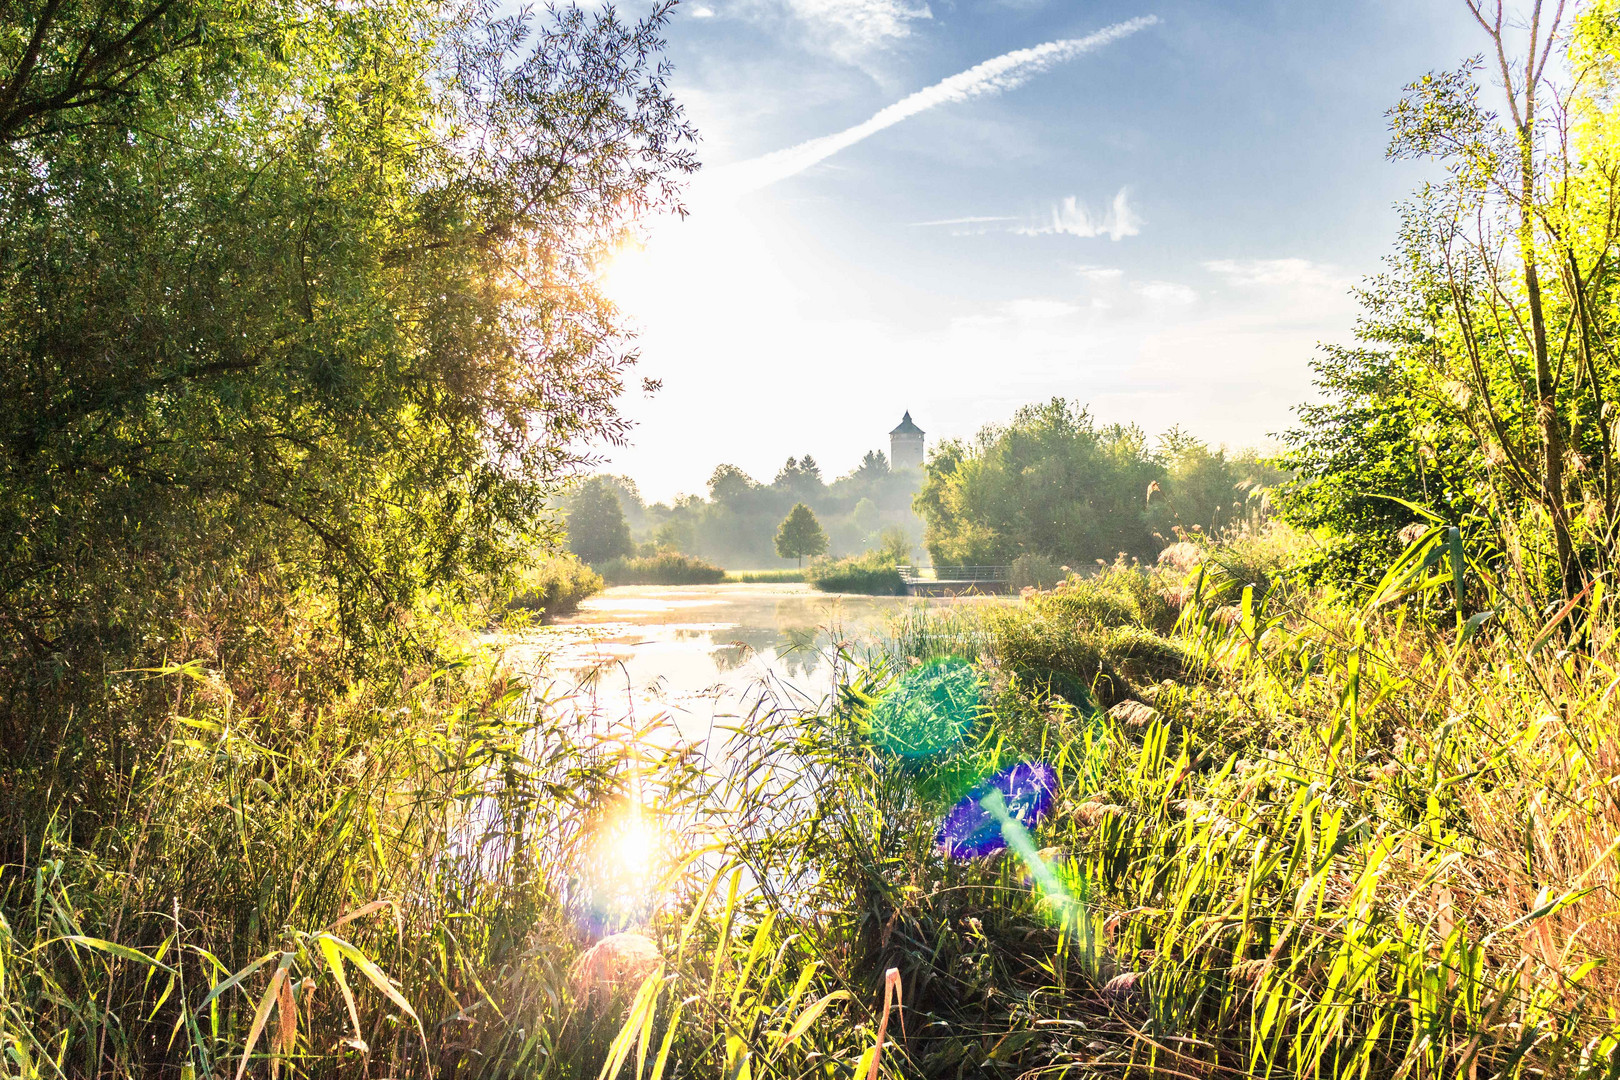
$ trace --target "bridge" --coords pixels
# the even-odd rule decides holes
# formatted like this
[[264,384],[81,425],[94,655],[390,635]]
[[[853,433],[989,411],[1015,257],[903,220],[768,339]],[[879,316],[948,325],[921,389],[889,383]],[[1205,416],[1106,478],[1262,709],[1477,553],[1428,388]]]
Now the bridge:
[[1000,595],[1012,592],[1011,566],[947,566],[933,567],[899,566],[898,570],[909,596],[946,597],[973,595]]

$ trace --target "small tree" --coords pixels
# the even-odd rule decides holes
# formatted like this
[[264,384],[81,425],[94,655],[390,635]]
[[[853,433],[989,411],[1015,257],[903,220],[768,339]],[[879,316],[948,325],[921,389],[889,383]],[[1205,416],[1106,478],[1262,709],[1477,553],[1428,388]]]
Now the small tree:
[[782,558],[797,558],[800,567],[805,556],[814,557],[825,553],[828,548],[828,538],[811,509],[803,503],[796,503],[776,532],[776,550]]
[[570,549],[588,564],[597,564],[633,553],[633,545],[618,494],[609,480],[603,477],[592,477],[583,484],[573,499],[567,515],[567,527]]

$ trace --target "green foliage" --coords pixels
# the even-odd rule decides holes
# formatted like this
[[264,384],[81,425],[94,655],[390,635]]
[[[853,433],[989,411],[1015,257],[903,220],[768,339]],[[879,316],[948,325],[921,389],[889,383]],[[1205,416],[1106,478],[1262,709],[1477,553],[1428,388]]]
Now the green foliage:
[[826,552],[828,545],[827,537],[811,509],[802,502],[796,504],[779,525],[776,535],[776,551],[781,557],[798,559],[802,563],[803,558],[818,556]]
[[[1428,508],[1453,522],[1479,517],[1489,500],[1488,486],[1478,472],[1475,443],[1444,402],[1432,395],[1420,373],[1385,350],[1328,348],[1313,365],[1324,402],[1299,406],[1300,424],[1285,435],[1290,447],[1280,459],[1296,476],[1277,491],[1274,500],[1280,518],[1294,526],[1322,532],[1325,541],[1311,556],[1308,572],[1318,579],[1361,589],[1372,586],[1401,545],[1396,535],[1416,519],[1407,502]],[[1404,332],[1392,328],[1385,337],[1399,341]],[[1371,339],[1375,332],[1369,322],[1362,330]]]
[[839,559],[821,558],[813,560],[803,573],[803,579],[820,591],[874,595],[906,595],[906,588],[897,568],[910,559],[910,545],[903,533],[894,531],[887,534],[882,545],[859,555]]
[[582,600],[600,591],[605,584],[602,577],[576,559],[564,557],[543,558],[521,573],[518,585],[505,605],[508,610],[529,612],[546,617],[569,614],[576,610]]
[[589,564],[596,565],[623,558],[633,553],[634,548],[617,491],[608,478],[593,476],[584,482],[570,500],[567,515],[568,542],[571,551]]
[[[1287,456],[1300,480],[1281,500],[1288,521],[1321,531],[1323,543],[1311,569],[1321,579],[1365,595],[1397,549],[1396,532],[1432,518],[1460,528],[1504,577],[1515,579],[1533,606],[1570,599],[1612,568],[1620,507],[1612,413],[1620,378],[1613,366],[1620,288],[1610,253],[1620,201],[1616,184],[1616,10],[1606,2],[1562,8],[1532,11],[1528,24],[1483,22],[1486,56],[1412,81],[1391,113],[1391,158],[1432,160],[1443,167],[1401,210],[1401,226],[1385,270],[1361,290],[1360,348],[1330,350],[1316,368],[1326,402],[1304,407]],[[1568,72],[1567,89],[1547,82],[1553,57]],[[1565,137],[1544,141],[1538,132],[1555,125]],[[1538,55],[1532,64],[1514,56],[1519,50]]]
[[1049,589],[1067,578],[1068,570],[1045,556],[1033,554],[1025,554],[1017,557],[1011,563],[1010,586],[1019,591],[1026,588]]
[[673,585],[716,584],[726,579],[726,571],[701,559],[671,551],[663,551],[650,556],[614,559],[604,563],[597,569],[611,585]]
[[1008,425],[986,427],[971,445],[956,441],[938,445],[925,467],[927,477],[914,505],[926,523],[925,543],[936,565],[1009,564],[1023,556],[1075,567],[1122,554],[1151,559],[1177,526],[1213,531],[1255,522],[1265,514],[1258,494],[1282,474],[1247,453],[1232,458],[1172,429],[1152,448],[1140,427],[1119,425],[1099,427],[1086,410],[1060,399],[1021,408]]
[[[551,1076],[739,1077],[750,1062],[788,1080],[867,1073],[888,969],[901,973],[906,1032],[891,1015],[883,1060],[908,1076],[1017,1075],[1053,1068],[1136,1076],[1259,1073],[1309,1077],[1480,1074],[1598,1080],[1620,1061],[1620,1034],[1608,1006],[1620,989],[1620,921],[1612,904],[1614,812],[1604,763],[1620,755],[1613,701],[1593,671],[1615,665],[1616,631],[1589,619],[1590,659],[1540,648],[1517,621],[1469,640],[1394,610],[1431,571],[1420,550],[1360,609],[1293,591],[1288,608],[1187,603],[1168,637],[1142,624],[1143,600],[1177,579],[1123,563],[1016,603],[905,610],[895,652],[847,669],[829,710],[808,723],[794,703],[766,696],[723,757],[693,754],[660,726],[583,729],[540,688],[532,692],[464,665],[356,686],[272,679],[289,664],[318,673],[331,642],[314,623],[264,643],[265,666],[216,674],[210,658],[123,681],[159,683],[162,723],[121,750],[145,763],[94,789],[11,769],[0,825],[12,861],[0,883],[0,1041],[24,1075],[81,1075],[103,1061],[128,1074],[290,1066],[317,1078],[370,1068],[396,1076],[514,1076],[539,1062]],[[943,858],[933,842],[944,809],[986,775],[1028,759],[1052,763],[1060,784],[1033,857]],[[1015,652],[1114,677],[1093,692],[1017,665]],[[658,844],[609,842],[629,820],[657,831]],[[96,805],[98,828],[74,829],[61,807]]]
[[804,573],[801,569],[787,569],[726,571],[727,582],[761,584],[774,584],[799,583],[805,580]]
[[871,738],[882,748],[906,758],[927,757],[956,746],[971,730],[979,714],[981,696],[980,675],[969,662],[952,658],[936,658],[906,672],[895,686],[881,694],[869,712]]
[[[338,617],[332,630],[357,644],[335,658],[363,675],[372,639],[410,638],[408,613],[423,604],[465,600],[554,534],[547,501],[590,442],[623,430],[614,402],[631,358],[591,264],[639,213],[675,202],[675,181],[694,166],[686,127],[659,62],[664,8],[637,25],[578,11],[498,21],[480,5],[155,3],[9,6],[0,42],[8,63],[0,160],[0,396],[13,406],[0,419],[0,669],[0,749],[55,760],[61,717],[112,702],[106,671],[155,665],[172,652],[183,613],[211,610],[241,582],[275,596],[309,596]],[[116,82],[116,90],[72,89],[75,62],[108,50],[140,10],[152,16],[89,81]],[[46,46],[26,78],[24,56],[36,32]]]

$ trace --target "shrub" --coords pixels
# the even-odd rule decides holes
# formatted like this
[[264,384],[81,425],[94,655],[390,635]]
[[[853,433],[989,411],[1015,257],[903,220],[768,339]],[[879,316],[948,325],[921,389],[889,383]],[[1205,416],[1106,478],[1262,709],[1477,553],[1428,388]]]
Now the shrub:
[[1143,685],[1182,677],[1188,669],[1188,656],[1183,646],[1140,626],[1120,626],[1108,631],[1103,640],[1102,654],[1106,661],[1133,686]]
[[1157,560],[1160,574],[1169,581],[1189,587],[1178,591],[1187,593],[1199,569],[1203,572],[1202,595],[1206,602],[1221,604],[1237,603],[1246,587],[1253,586],[1256,600],[1264,598],[1288,576],[1291,568],[1302,563],[1306,555],[1305,534],[1285,524],[1273,522],[1257,530],[1248,530],[1226,535],[1212,542],[1184,539],[1164,549]]
[[896,565],[872,558],[873,552],[862,555],[836,559],[821,558],[812,562],[804,571],[804,580],[820,591],[864,594],[869,595],[905,595],[906,590]]
[[1010,583],[1013,589],[1020,590],[1025,588],[1048,589],[1060,584],[1068,574],[1067,569],[1060,566],[1053,560],[1037,554],[1023,554],[1014,559],[1011,564]]
[[897,568],[911,557],[911,544],[902,533],[892,530],[885,533],[881,545],[858,555],[840,559],[818,558],[806,568],[804,580],[822,591],[882,595],[906,595],[906,590]]
[[1096,628],[1082,626],[1076,619],[1038,604],[1033,597],[1016,607],[998,608],[988,613],[985,620],[992,655],[999,665],[1022,676],[1047,684],[1077,704],[1098,703],[1107,708],[1123,695],[1124,687],[1105,660]]
[[505,611],[524,611],[550,617],[575,612],[582,600],[600,591],[604,586],[604,578],[572,556],[558,556],[543,559],[521,575],[519,586],[505,604]]
[[1130,596],[1121,594],[1110,580],[1071,577],[1060,586],[1048,592],[1032,594],[1027,601],[1029,607],[1057,621],[1068,621],[1085,630],[1106,629],[1137,622],[1137,612]]
[[612,585],[683,585],[714,584],[725,580],[726,572],[721,568],[700,558],[671,551],[664,551],[652,556],[614,559],[605,563],[599,568],[603,577]]

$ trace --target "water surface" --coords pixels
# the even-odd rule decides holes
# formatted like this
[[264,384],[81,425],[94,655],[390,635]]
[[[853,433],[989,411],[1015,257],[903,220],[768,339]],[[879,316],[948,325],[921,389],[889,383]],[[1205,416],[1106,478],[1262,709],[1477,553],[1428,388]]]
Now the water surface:
[[837,649],[856,656],[879,644],[892,616],[909,606],[975,605],[999,602],[993,599],[918,599],[827,594],[799,584],[617,587],[584,601],[579,612],[547,626],[502,638],[508,661],[520,670],[551,681],[609,719],[630,715],[643,722],[667,715],[686,739],[705,739],[713,726],[746,715],[764,692],[775,704],[800,709],[815,709],[832,690]]

